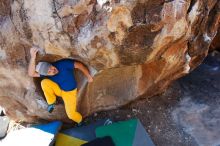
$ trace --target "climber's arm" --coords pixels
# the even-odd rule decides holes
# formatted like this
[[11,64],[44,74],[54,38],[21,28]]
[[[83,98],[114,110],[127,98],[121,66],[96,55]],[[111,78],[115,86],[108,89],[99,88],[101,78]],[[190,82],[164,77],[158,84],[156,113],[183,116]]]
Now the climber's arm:
[[93,79],[89,72],[88,68],[84,65],[81,63],[77,61],[74,62],[74,67],[78,69],[83,72],[86,77],[87,77],[88,81],[89,82],[93,82]]
[[35,67],[36,67],[35,63],[36,55],[38,51],[38,49],[36,48],[31,48],[30,51],[31,57],[28,68],[28,75],[32,77],[40,77],[40,74],[35,71]]

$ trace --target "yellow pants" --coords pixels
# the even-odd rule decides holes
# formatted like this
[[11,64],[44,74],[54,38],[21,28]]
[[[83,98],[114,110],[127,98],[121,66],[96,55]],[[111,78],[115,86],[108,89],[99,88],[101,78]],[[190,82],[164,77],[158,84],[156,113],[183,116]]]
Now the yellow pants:
[[49,79],[43,79],[41,82],[41,86],[45,96],[48,104],[54,104],[56,101],[56,96],[62,97],[62,98],[64,102],[66,112],[68,117],[74,121],[78,123],[80,123],[82,121],[82,117],[81,114],[76,111],[76,107],[77,93],[77,89],[75,89],[71,91],[64,91],[61,89],[60,88],[58,84]]

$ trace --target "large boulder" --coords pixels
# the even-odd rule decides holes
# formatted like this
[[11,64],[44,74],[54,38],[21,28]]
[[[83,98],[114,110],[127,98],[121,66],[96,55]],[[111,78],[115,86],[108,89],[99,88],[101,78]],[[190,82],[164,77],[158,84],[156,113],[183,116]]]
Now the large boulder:
[[52,120],[56,119],[67,121],[67,117],[62,102],[57,105],[54,112],[50,115],[46,110],[47,105],[40,87],[40,79],[32,79],[27,74],[27,68],[30,57],[29,50],[32,45],[37,45],[43,49],[37,57],[37,61],[41,60],[52,61],[67,57],[79,60],[83,62],[87,65],[94,76],[94,82],[88,84],[86,79],[80,72],[76,72],[79,92],[78,97],[78,109],[85,116],[97,111],[111,109],[124,105],[141,97],[149,97],[160,93],[164,91],[172,81],[188,73],[201,63],[207,54],[211,43],[216,34],[219,25],[220,11],[220,1],[214,0],[133,0],[126,1],[122,0],[22,0],[10,1],[0,0],[0,105],[4,107],[8,116],[15,120],[20,120],[30,122],[35,122],[40,119]]

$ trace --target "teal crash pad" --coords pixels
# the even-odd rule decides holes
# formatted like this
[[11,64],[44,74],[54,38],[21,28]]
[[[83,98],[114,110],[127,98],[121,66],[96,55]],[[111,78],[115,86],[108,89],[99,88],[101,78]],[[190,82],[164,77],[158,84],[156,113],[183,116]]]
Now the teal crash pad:
[[114,123],[110,125],[99,127],[96,130],[96,136],[98,137],[111,136],[116,146],[155,146],[141,123],[138,119],[131,119],[133,120],[118,122]]

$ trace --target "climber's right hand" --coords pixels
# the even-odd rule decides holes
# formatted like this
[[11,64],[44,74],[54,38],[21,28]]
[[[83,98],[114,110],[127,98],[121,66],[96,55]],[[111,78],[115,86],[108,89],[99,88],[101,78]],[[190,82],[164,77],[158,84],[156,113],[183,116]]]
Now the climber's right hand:
[[36,55],[39,50],[38,48],[34,47],[33,46],[30,50],[30,54],[32,58],[36,58]]

